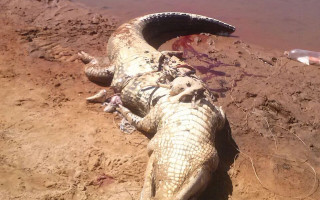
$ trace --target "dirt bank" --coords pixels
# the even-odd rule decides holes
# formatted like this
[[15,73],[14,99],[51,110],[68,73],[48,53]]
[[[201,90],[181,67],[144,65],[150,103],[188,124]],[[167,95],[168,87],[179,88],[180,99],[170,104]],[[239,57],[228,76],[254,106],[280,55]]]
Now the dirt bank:
[[[83,73],[83,65],[76,56],[80,49],[97,56],[105,54],[105,45],[108,38],[118,24],[116,19],[106,13],[89,9],[77,4],[63,1],[0,0],[0,92],[1,96],[0,115],[0,199],[137,199],[141,190],[145,168],[148,159],[146,149],[148,139],[142,134],[138,132],[128,135],[120,132],[117,124],[119,120],[112,114],[103,113],[102,108],[99,104],[86,104],[85,97],[89,96],[103,88],[88,81]],[[221,159],[220,167],[201,199],[244,199],[248,200],[265,199],[291,199],[302,196],[306,199],[320,199],[320,192],[316,189],[318,185],[315,173],[320,173],[320,114],[317,110],[320,104],[320,67],[306,66],[282,57],[282,52],[270,51],[266,52],[262,48],[246,44],[238,38],[229,38],[201,35],[180,38],[166,43],[160,49],[175,49],[185,50],[186,60],[197,68],[199,76],[203,78],[218,97],[217,104],[221,105],[227,114],[229,125],[218,137],[217,146]],[[235,158],[237,148],[242,152]],[[251,168],[254,162],[255,171]]]

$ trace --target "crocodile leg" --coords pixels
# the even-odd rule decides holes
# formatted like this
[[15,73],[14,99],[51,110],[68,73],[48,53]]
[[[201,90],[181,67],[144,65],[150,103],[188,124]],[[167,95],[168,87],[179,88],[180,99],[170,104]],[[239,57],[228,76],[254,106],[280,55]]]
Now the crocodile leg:
[[142,131],[149,133],[155,133],[156,131],[156,124],[157,126],[156,119],[153,117],[156,116],[152,113],[154,112],[153,109],[144,117],[143,118],[138,116],[134,114],[128,109],[121,105],[118,106],[120,107],[116,109],[129,121],[130,125],[131,124],[139,130]]
[[107,58],[96,58],[82,51],[78,54],[82,61],[86,64],[85,69],[85,73],[88,78],[90,81],[99,83],[104,84],[110,84],[112,80],[114,74],[115,68],[114,66],[109,64],[109,62]]

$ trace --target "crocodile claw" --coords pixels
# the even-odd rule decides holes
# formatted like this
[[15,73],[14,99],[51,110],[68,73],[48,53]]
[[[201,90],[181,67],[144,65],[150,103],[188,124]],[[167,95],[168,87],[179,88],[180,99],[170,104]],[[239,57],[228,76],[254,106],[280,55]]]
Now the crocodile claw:
[[100,91],[96,94],[90,97],[86,98],[87,101],[91,103],[101,103],[105,102],[107,98],[106,93],[107,95],[107,91],[104,89]]

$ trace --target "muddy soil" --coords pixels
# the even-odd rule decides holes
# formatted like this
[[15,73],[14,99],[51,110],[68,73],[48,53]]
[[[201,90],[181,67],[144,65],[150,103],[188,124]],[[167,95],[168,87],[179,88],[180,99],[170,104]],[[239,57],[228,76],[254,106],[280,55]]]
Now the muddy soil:
[[[105,87],[112,96],[111,88],[96,85],[88,81],[83,72],[83,65],[76,53],[82,50],[96,56],[105,55],[107,39],[118,25],[117,18],[97,10],[90,9],[78,4],[67,1],[0,0],[0,93],[1,97],[0,114],[0,199],[138,199],[143,182],[143,176],[148,159],[146,149],[149,139],[137,130],[131,134],[124,134],[118,129],[119,118],[113,114],[104,113],[101,104],[87,104],[85,98]],[[317,176],[320,172],[320,113],[317,109],[320,105],[320,67],[308,66],[289,60],[276,51],[266,51],[261,47],[248,44],[238,38],[201,35],[194,35],[170,40],[159,48],[166,49],[183,50],[186,61],[196,68],[198,74],[214,92],[217,98],[217,105],[222,106],[227,115],[228,125],[217,137],[216,145],[221,159],[220,165],[210,184],[200,199],[217,199],[221,200],[234,199],[252,200],[261,199],[320,199]]]

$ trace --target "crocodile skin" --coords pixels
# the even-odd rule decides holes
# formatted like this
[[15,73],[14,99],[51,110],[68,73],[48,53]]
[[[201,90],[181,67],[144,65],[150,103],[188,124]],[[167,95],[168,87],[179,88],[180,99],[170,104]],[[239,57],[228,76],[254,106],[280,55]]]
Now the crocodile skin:
[[141,199],[177,199],[186,200],[197,197],[205,188],[209,181],[212,173],[217,167],[219,159],[214,145],[215,133],[224,126],[225,118],[222,109],[214,105],[209,91],[200,79],[191,73],[192,68],[176,57],[160,52],[155,49],[163,42],[175,36],[205,32],[205,33],[229,35],[236,29],[232,26],[214,19],[198,15],[183,13],[157,13],[137,18],[120,26],[110,38],[107,47],[110,64],[109,68],[102,62],[95,58],[90,59],[89,65],[86,69],[86,73],[90,80],[102,82],[112,80],[111,85],[115,91],[120,92],[123,106],[119,106],[118,111],[133,125],[139,130],[155,134],[148,145],[149,159],[145,176],[145,181],[141,195]]

